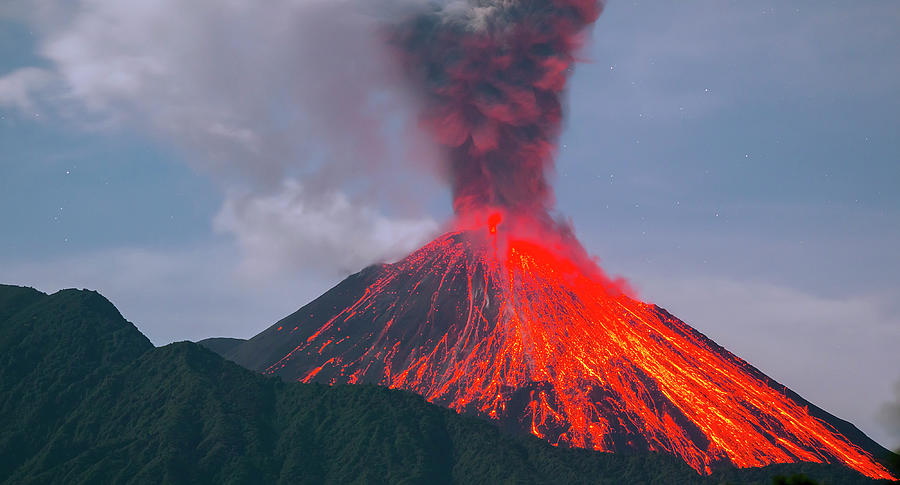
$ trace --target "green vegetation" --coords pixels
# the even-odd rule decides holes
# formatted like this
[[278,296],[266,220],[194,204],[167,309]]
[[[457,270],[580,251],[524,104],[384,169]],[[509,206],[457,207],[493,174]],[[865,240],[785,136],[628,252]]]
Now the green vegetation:
[[790,477],[776,476],[773,480],[773,485],[818,485],[818,483],[810,479],[802,474],[798,474]]
[[27,288],[0,286],[0,483],[434,483],[560,483],[609,484],[772,483],[772,476],[802,473],[824,483],[873,483],[842,467],[812,464],[784,465],[751,470],[725,470],[709,478],[702,478],[681,462],[664,454],[618,455],[555,448],[534,438],[507,436],[488,423],[458,415],[408,393],[369,386],[326,386],[289,383],[252,373],[197,344],[184,342],[156,348],[104,298],[95,292],[67,290],[49,296]]
[[246,340],[242,339],[223,337],[216,337],[212,338],[208,338],[197,342],[200,345],[220,355],[226,356],[241,344],[246,342]]

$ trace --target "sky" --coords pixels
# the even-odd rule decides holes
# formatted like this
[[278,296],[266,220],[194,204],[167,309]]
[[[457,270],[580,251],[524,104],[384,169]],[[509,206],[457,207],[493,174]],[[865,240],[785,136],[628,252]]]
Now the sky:
[[[437,155],[415,123],[414,105],[372,30],[396,8],[390,1],[321,0],[219,1],[11,0],[0,6],[0,281],[51,291],[71,287],[100,290],[157,345],[216,336],[251,337],[369,263],[396,259],[438,233],[451,213],[450,194],[436,167]],[[887,416],[900,400],[900,72],[900,3],[887,1],[738,1],[640,2],[611,0],[590,36],[571,81],[554,183],[558,208],[608,272],[626,277],[644,301],[655,302],[808,400],[853,423],[885,446],[900,447],[900,428]]]

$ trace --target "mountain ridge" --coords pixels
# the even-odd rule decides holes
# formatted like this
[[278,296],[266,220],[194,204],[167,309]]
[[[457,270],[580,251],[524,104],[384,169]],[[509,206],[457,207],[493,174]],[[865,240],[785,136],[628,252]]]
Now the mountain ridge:
[[[828,483],[876,483],[846,468],[832,465],[802,464],[771,469],[733,470],[705,478],[671,457],[651,454],[629,456],[554,448],[533,437],[519,438],[504,434],[491,425],[425,402],[421,397],[405,391],[362,385],[342,386],[290,383],[254,373],[190,341],[155,347],[104,298],[95,292],[69,290],[51,296],[0,285],[0,315],[14,313],[0,320],[0,356],[30,355],[35,365],[15,382],[0,378],[3,418],[28,415],[34,400],[13,400],[12,390],[53,403],[39,422],[10,420],[0,430],[0,483],[300,483],[467,483],[480,482],[537,483],[768,483],[773,474],[805,473]],[[0,376],[12,376],[19,368],[7,358],[0,358]],[[22,450],[22,437],[30,433],[30,445],[17,455],[11,449]],[[64,371],[63,383],[53,378]]]

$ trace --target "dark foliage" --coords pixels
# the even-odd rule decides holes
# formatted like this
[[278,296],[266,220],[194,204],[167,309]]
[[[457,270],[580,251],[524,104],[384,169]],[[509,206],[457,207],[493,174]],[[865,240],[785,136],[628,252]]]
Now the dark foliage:
[[226,358],[240,345],[246,342],[248,340],[243,339],[224,337],[215,337],[197,341],[198,344]]
[[789,477],[777,476],[773,479],[773,485],[819,485],[818,483],[810,479],[802,474],[797,474]]
[[434,483],[610,483],[771,483],[772,475],[802,472],[824,483],[871,483],[853,472],[839,467],[801,464],[750,470],[727,470],[705,479],[673,457],[649,454],[620,455],[554,448],[534,438],[508,436],[488,424],[430,404],[413,394],[370,386],[328,386],[287,383],[252,373],[189,341],[156,348],[103,297],[94,292],[69,290],[50,295],[19,287],[0,286],[0,483]]

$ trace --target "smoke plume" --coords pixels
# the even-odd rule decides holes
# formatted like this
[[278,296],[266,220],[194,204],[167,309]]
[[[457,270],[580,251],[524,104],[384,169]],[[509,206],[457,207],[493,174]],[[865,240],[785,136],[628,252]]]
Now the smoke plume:
[[262,3],[250,0],[216,1],[139,0],[125,3],[115,0],[12,0],[13,8],[1,1],[0,13],[28,25],[35,33],[35,53],[42,63],[0,75],[0,109],[13,109],[28,121],[64,122],[79,129],[102,134],[134,133],[158,143],[221,187],[224,199],[213,226],[234,240],[242,251],[244,272],[259,280],[308,270],[342,274],[379,260],[398,258],[431,236],[438,226],[424,209],[439,183],[429,172],[435,164],[432,146],[415,121],[416,106],[403,90],[403,79],[378,29],[401,16],[399,1],[390,0],[393,9],[370,0],[274,0]]
[[454,3],[419,14],[400,25],[392,35],[406,71],[422,98],[422,123],[447,153],[447,173],[452,187],[454,211],[461,215],[483,207],[498,207],[517,214],[543,215],[553,204],[552,190],[547,180],[547,173],[552,167],[556,141],[561,128],[563,95],[574,61],[573,52],[580,46],[580,35],[600,14],[604,2],[595,0],[471,0],[466,4]]

